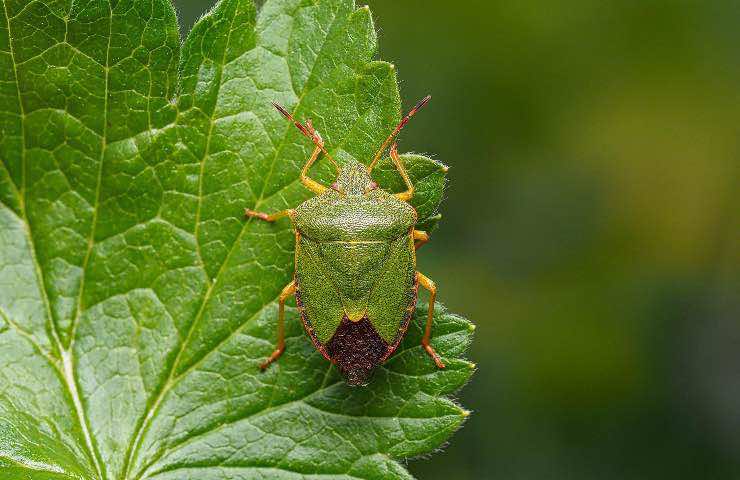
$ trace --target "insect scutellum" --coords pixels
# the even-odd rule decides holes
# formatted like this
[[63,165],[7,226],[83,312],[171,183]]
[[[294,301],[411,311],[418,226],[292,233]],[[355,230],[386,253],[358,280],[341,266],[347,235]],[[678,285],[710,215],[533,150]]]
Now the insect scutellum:
[[[295,259],[296,268],[293,279],[282,291],[278,299],[278,339],[276,349],[261,366],[263,370],[280,357],[284,350],[284,304],[293,294],[306,331],[317,349],[342,372],[350,385],[365,385],[376,367],[384,362],[397,348],[404,336],[416,305],[418,287],[429,290],[430,300],[426,325],[421,343],[438,368],[444,368],[444,364],[430,343],[436,288],[434,282],[416,270],[416,250],[428,241],[427,232],[416,230],[417,212],[409,202],[415,193],[394,139],[417,111],[427,104],[431,97],[427,96],[415,105],[388,136],[367,166],[355,160],[339,164],[326,149],[322,137],[309,120],[301,123],[279,104],[273,103],[276,109],[314,143],[314,149],[300,173],[301,183],[317,195],[294,208],[271,214],[245,209],[245,216],[272,222],[283,217],[290,217],[296,236]],[[372,171],[390,145],[390,159],[406,185],[406,191],[391,194],[379,188],[372,178]],[[335,167],[338,176],[329,187],[308,177],[309,170],[322,153]]]

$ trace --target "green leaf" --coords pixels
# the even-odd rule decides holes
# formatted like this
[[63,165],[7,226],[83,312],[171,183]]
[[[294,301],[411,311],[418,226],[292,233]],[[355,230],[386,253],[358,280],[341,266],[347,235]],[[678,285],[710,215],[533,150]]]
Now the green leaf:
[[[275,346],[276,297],[292,275],[293,234],[287,221],[273,225],[242,219],[244,206],[270,212],[298,204],[310,195],[296,178],[312,147],[269,103],[278,100],[302,119],[310,116],[336,158],[368,161],[400,117],[400,101],[394,67],[375,60],[376,38],[369,10],[344,0],[268,0],[258,13],[250,0],[225,0],[198,22],[180,48],[175,12],[168,0],[0,0],[0,341],[0,478],[84,479],[410,478],[397,460],[427,453],[439,447],[463,422],[468,413],[446,397],[468,381],[474,366],[461,358],[471,338],[472,324],[437,307],[433,344],[448,365],[438,371],[419,346],[424,304],[400,349],[377,374],[370,387],[351,389],[312,347],[293,308],[287,310],[287,353],[264,374],[257,368]],[[444,167],[423,156],[403,156],[417,185],[419,218],[431,223],[443,195]],[[377,172],[378,183],[390,189],[400,188],[400,178],[382,163]],[[313,174],[327,182],[332,170],[322,161]]]

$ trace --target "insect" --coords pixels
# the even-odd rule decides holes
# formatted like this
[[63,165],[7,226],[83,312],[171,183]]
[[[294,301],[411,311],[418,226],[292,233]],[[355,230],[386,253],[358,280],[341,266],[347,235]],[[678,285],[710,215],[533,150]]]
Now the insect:
[[[261,366],[263,370],[280,357],[285,349],[284,332],[284,304],[294,294],[303,324],[316,349],[337,366],[349,385],[366,385],[376,367],[390,357],[404,337],[415,308],[419,285],[430,292],[430,303],[422,345],[439,368],[444,368],[443,362],[430,344],[436,289],[434,282],[416,270],[416,250],[430,239],[426,232],[415,229],[418,214],[408,202],[414,196],[414,189],[398,152],[394,139],[414,114],[431,100],[428,95],[406,115],[384,142],[368,166],[353,160],[340,167],[326,149],[322,137],[309,120],[302,124],[280,105],[273,103],[276,109],[314,143],[315,147],[300,174],[300,182],[317,195],[294,208],[270,214],[245,209],[245,216],[272,222],[289,216],[295,232],[295,271],[293,280],[280,293],[276,349]],[[371,177],[372,171],[392,141],[390,156],[408,190],[394,194],[381,190]],[[337,168],[336,181],[328,187],[308,177],[309,170],[322,154]]]

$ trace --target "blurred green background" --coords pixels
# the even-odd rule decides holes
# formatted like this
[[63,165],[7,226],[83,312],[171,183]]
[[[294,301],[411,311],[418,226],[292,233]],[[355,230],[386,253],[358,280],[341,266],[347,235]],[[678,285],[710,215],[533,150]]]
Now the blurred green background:
[[[420,253],[420,268],[438,283],[442,302],[478,323],[477,336],[471,354],[480,369],[459,400],[475,413],[443,452],[408,465],[420,479],[740,479],[740,16],[739,1],[535,0],[498,1],[370,0],[380,38],[380,58],[396,63],[407,107],[429,92],[434,100],[402,134],[401,149],[429,153],[451,166],[443,223]],[[185,31],[210,5],[208,0],[175,0]]]

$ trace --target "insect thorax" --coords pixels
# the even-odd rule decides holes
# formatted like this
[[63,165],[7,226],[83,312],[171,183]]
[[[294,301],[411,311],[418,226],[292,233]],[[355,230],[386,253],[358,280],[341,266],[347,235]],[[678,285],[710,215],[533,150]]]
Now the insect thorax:
[[308,200],[296,208],[294,218],[296,227],[300,233],[316,241],[390,241],[410,232],[417,219],[416,211],[409,204],[378,188],[372,188],[374,184],[364,166],[353,161],[343,168],[335,183],[336,189],[329,189],[319,195]]
[[355,161],[351,161],[343,166],[332,188],[346,195],[362,195],[378,187],[373,181],[365,165]]

